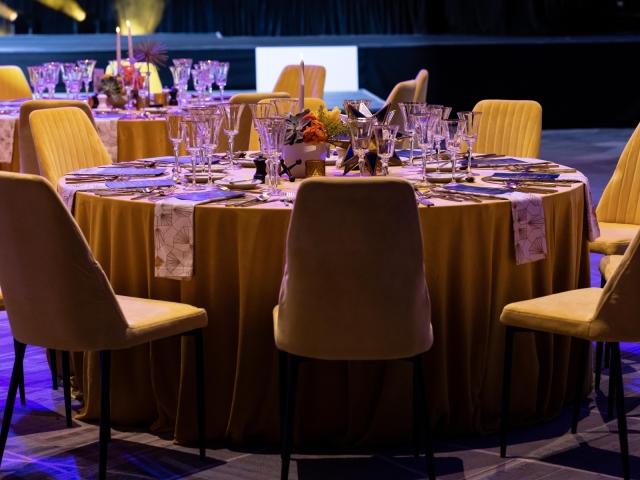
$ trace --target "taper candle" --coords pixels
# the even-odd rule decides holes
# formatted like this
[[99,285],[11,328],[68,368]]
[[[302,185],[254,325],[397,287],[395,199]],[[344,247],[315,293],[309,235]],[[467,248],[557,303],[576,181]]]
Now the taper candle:
[[135,61],[133,55],[132,35],[131,32],[131,25],[129,20],[127,20],[126,23],[128,31],[128,53],[129,63],[130,65],[134,65]]
[[117,72],[113,72],[116,74],[114,75],[119,75],[121,71],[121,42],[120,27],[116,27],[116,52],[117,68]]
[[302,54],[300,54],[300,79],[299,94],[298,109],[299,113],[303,112],[305,108],[304,105],[304,95],[305,97],[304,89],[305,85],[304,74],[304,62]]

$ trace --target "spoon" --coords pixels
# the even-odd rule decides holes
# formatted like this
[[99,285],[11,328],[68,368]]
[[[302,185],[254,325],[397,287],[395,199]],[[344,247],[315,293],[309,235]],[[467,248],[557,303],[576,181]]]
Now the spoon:
[[263,193],[246,201],[233,204],[228,204],[227,206],[235,207],[238,206],[245,206],[251,203],[258,202],[264,202],[268,200],[271,196],[271,192],[263,192]]

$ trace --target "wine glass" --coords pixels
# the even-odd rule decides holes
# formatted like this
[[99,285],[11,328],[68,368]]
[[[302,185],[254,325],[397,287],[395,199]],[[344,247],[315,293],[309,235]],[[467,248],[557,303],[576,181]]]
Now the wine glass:
[[77,60],[78,66],[83,69],[83,79],[85,88],[85,92],[88,96],[89,88],[89,84],[92,80],[93,71],[96,64],[96,60],[88,59],[83,60]]
[[205,188],[196,184],[197,166],[197,157],[201,150],[201,131],[196,120],[191,118],[184,118],[182,121],[183,137],[186,149],[190,154],[192,170],[192,179],[191,184],[185,189],[191,191],[202,190]]
[[70,96],[69,81],[68,71],[74,67],[76,67],[76,64],[72,63],[63,63],[62,66],[62,79],[65,86],[66,91],[67,95],[67,100]]
[[[355,110],[364,114],[366,114],[365,112],[371,113],[369,109],[370,105],[371,105],[372,101],[371,99],[354,99],[350,100],[343,100],[343,106],[346,113],[350,118],[355,118],[352,113],[352,110]],[[348,106],[352,108],[350,110]]]
[[183,67],[187,69],[190,69],[194,61],[190,58],[176,58],[172,60],[174,64],[174,66],[179,67]]
[[185,101],[184,94],[187,90],[187,86],[190,70],[184,67],[178,66],[169,66],[170,70],[172,74],[174,85],[177,90],[178,94],[178,105],[183,105]]
[[235,161],[234,154],[234,138],[239,132],[241,115],[244,107],[243,103],[234,104],[224,103],[219,105],[220,109],[224,112],[225,122],[223,129],[224,133],[228,136],[228,143],[229,147],[228,154],[230,162],[230,170],[241,169],[241,166]]
[[220,63],[216,60],[205,60],[198,63],[205,69],[207,73],[206,78],[206,89],[208,100],[213,100],[213,93],[212,88],[215,81],[216,66]]
[[205,102],[205,91],[207,87],[207,81],[209,74],[207,68],[200,65],[194,65],[194,68],[191,70],[194,87],[197,93],[199,102]]
[[179,146],[183,139],[183,127],[182,123],[185,118],[185,114],[181,112],[177,112],[168,112],[166,116],[166,121],[169,141],[173,144],[175,163],[172,173],[172,178],[174,182],[178,183],[180,179],[179,175],[181,171],[179,160]]
[[414,126],[416,140],[421,150],[422,164],[422,181],[426,183],[426,174],[427,150],[433,141],[434,124],[439,120],[439,114],[423,113],[410,116]]
[[264,155],[266,154],[266,145],[263,145],[262,139],[260,135],[260,127],[258,124],[258,120],[270,117],[274,106],[270,103],[262,103],[260,104],[249,104],[252,113],[254,128],[257,133],[258,133],[260,146],[260,153]]
[[207,161],[208,175],[207,188],[214,188],[211,169],[212,163],[212,158],[213,154],[217,148],[219,141],[219,135],[220,127],[224,118],[224,114],[215,109],[211,113],[205,114],[201,123],[203,126],[203,147]]
[[364,157],[370,148],[372,129],[375,118],[370,117],[368,118],[358,118],[348,119],[347,123],[350,131],[352,150],[359,157],[358,161],[360,176],[363,177],[365,173],[365,161]]
[[42,97],[45,86],[45,68],[41,66],[28,66],[29,79],[34,91],[34,99],[41,99]]
[[399,126],[397,125],[375,125],[373,129],[378,157],[379,156],[381,158],[382,166],[382,176],[388,176],[388,163],[391,156],[393,155],[395,146],[396,136]]
[[278,171],[279,161],[282,154],[286,132],[286,123],[284,118],[280,117],[273,117],[258,119],[259,131],[261,138],[261,143],[263,143],[267,152],[267,191],[273,195],[279,195],[278,185],[279,179]]
[[78,101],[80,91],[82,87],[82,81],[83,71],[80,67],[74,66],[73,68],[69,69],[67,75],[68,75],[69,89],[73,99]]
[[137,86],[139,71],[135,66],[129,65],[122,65],[122,69],[123,73],[122,78],[123,82],[123,86],[127,95],[127,101],[126,106],[127,114],[127,118],[132,118],[133,116],[131,112],[132,108],[132,104],[133,98],[132,92]]
[[482,112],[471,111],[457,112],[458,119],[465,120],[465,124],[462,138],[468,144],[467,161],[467,175],[476,175],[471,170],[471,165],[473,157],[472,154],[472,148],[473,144],[477,139],[482,113]]
[[298,105],[298,99],[294,98],[284,98],[280,99],[271,99],[270,102],[273,107],[275,111],[272,111],[272,114],[278,116],[286,117],[293,114],[295,110]]
[[436,172],[439,173],[440,171],[439,167],[440,163],[440,154],[441,144],[445,137],[444,130],[443,120],[439,118],[434,122],[433,135],[433,139],[435,147],[435,162]]
[[51,62],[43,64],[45,71],[45,83],[48,93],[49,99],[54,99],[55,90],[56,86],[59,81],[59,78],[62,64],[57,62]]
[[403,129],[404,133],[410,136],[409,153],[409,160],[407,165],[404,166],[412,168],[414,165],[414,128],[410,117],[415,114],[424,113],[426,107],[426,103],[420,102],[400,102],[398,103],[403,119]]
[[229,62],[218,62],[215,68],[215,84],[219,87],[220,91],[220,102],[224,102],[223,92],[224,94],[224,87],[226,86],[229,68],[230,67]]
[[444,132],[444,136],[446,148],[451,157],[452,171],[452,179],[446,186],[456,185],[455,179],[456,169],[456,158],[461,146],[462,136],[466,121],[464,120],[447,119],[442,121]]

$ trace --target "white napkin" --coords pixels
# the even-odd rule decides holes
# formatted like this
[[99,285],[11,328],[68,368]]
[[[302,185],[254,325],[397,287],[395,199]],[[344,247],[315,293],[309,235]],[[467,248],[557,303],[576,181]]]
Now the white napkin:
[[18,118],[8,116],[0,116],[0,163],[12,163],[15,128]]
[[62,187],[58,186],[58,190],[63,202],[70,212],[73,213],[74,207],[75,193],[78,191],[89,190],[101,188],[105,188],[105,182],[101,182],[99,183],[94,183],[72,184],[70,185],[66,184]]
[[537,261],[546,258],[547,246],[544,212],[542,202],[542,198],[540,195],[517,192],[512,192],[498,196],[508,199],[511,203],[512,217],[516,258],[516,264],[520,265]]
[[576,173],[574,174],[560,174],[559,180],[576,180],[582,182],[584,185],[585,212],[588,231],[588,240],[591,242],[595,241],[600,235],[600,231],[596,213],[595,205],[593,201],[589,183],[587,177],[581,174]]
[[111,158],[114,163],[118,161],[117,158],[118,147],[117,140],[117,126],[118,118],[96,118],[95,121],[97,132],[108,152]]

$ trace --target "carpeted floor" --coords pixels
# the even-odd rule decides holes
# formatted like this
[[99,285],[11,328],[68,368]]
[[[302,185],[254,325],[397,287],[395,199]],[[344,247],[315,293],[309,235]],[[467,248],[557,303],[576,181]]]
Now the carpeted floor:
[[[480,437],[440,440],[436,441],[436,468],[440,479],[457,479],[572,480],[621,477],[616,420],[606,418],[606,393],[608,385],[608,370],[604,370],[602,391],[594,391],[582,407],[578,435],[570,434],[570,407],[566,407],[559,418],[544,424],[512,431],[508,458],[500,459],[497,435]],[[25,363],[27,407],[23,407],[17,401],[6,451],[0,472],[1,478],[55,479],[96,478],[98,426],[77,421],[71,429],[65,428],[62,391],[51,391],[49,372],[43,350],[29,346]],[[256,479],[279,478],[280,458],[276,447],[268,446],[243,449],[228,449],[221,445],[209,444],[207,463],[199,462],[196,448],[173,445],[170,438],[160,438],[144,430],[115,427],[110,447],[109,469],[110,478],[152,479]],[[352,450],[302,450],[294,453],[290,478],[305,480],[343,479],[356,480],[372,479],[411,480],[425,478],[424,458],[414,459],[410,444]],[[571,130],[543,132],[541,157],[578,168],[589,177],[595,198],[599,199],[632,130]],[[632,478],[640,478],[640,346],[633,344],[623,344],[625,393],[628,416]],[[4,406],[13,360],[13,347],[6,312],[0,312],[0,405]],[[592,256],[592,284],[598,286],[597,256]]]

